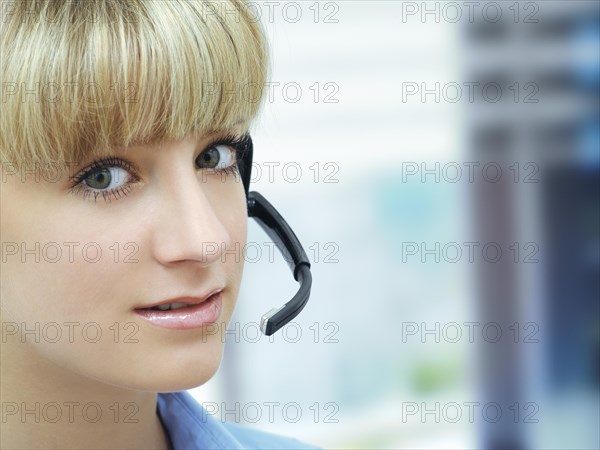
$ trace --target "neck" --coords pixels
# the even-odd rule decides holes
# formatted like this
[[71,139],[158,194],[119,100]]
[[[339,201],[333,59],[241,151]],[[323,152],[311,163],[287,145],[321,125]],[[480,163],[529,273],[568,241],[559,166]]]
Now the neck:
[[158,394],[125,389],[104,384],[65,369],[41,357],[28,345],[18,343],[3,343],[0,355],[0,403],[2,407],[2,431],[0,435],[0,448],[47,448],[80,449],[87,448],[118,449],[169,449],[166,433],[156,412]]

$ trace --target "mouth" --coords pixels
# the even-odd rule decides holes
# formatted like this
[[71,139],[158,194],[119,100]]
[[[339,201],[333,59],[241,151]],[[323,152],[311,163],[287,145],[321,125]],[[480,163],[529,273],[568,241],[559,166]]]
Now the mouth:
[[209,300],[213,296],[223,291],[224,288],[216,288],[209,293],[203,296],[185,296],[161,301],[146,305],[138,306],[133,309],[137,310],[157,310],[161,311],[176,310],[195,306]]
[[196,305],[195,303],[175,302],[171,303],[163,304],[148,308],[141,308],[141,310],[147,310],[166,311],[183,309],[187,309],[192,307]]
[[176,329],[189,329],[201,327],[215,322],[219,319],[222,307],[223,293],[223,289],[220,289],[205,297],[184,297],[165,301],[155,304],[136,308],[133,310],[135,314],[154,325],[165,328]]

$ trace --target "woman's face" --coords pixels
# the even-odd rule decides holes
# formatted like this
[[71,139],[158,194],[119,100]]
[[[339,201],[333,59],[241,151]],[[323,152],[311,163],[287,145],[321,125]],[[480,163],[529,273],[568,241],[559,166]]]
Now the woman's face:
[[[21,345],[27,357],[42,357],[67,370],[116,386],[156,392],[182,390],[202,384],[214,374],[221,361],[225,325],[231,317],[242,277],[247,221],[244,188],[237,174],[216,171],[235,165],[235,151],[226,145],[211,146],[219,134],[150,146],[136,146],[118,154],[102,167],[90,167],[91,160],[35,174],[9,165],[2,169],[0,232],[2,238],[1,299],[4,344]],[[192,323],[190,318],[181,321],[186,329],[167,328],[147,321],[134,310],[166,301],[194,297],[196,302],[221,288],[221,309],[211,306]],[[70,177],[85,175],[75,188]],[[159,322],[173,323],[156,312]],[[217,322],[202,325],[204,319]]]

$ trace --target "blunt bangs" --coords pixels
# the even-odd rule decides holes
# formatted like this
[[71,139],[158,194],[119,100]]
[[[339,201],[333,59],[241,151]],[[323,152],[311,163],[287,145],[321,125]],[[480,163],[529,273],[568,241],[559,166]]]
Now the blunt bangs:
[[238,125],[247,129],[261,107],[268,70],[268,55],[264,33],[260,22],[253,22],[247,13],[246,5],[241,1],[149,0],[27,0],[5,3],[0,23],[1,77],[0,161],[25,165],[83,161],[87,158],[104,156],[132,145],[184,139],[188,136],[229,130]]

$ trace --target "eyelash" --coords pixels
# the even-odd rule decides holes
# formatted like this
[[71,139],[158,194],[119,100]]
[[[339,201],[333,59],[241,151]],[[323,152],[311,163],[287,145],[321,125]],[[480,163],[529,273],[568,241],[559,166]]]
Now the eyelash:
[[108,191],[106,190],[96,190],[85,186],[84,181],[89,175],[99,170],[117,167],[127,171],[129,177],[133,177],[136,182],[140,180],[135,174],[135,169],[131,163],[122,159],[113,157],[110,157],[95,161],[90,165],[73,177],[71,192],[76,195],[82,195],[85,200],[92,196],[95,203],[98,197],[102,196],[105,202],[111,202],[111,197],[115,200],[127,195],[133,188],[130,181],[119,188]]
[[235,150],[235,162],[226,168],[218,169],[203,169],[206,170],[210,170],[216,173],[233,174],[238,174],[239,172],[238,162],[240,161],[247,150],[250,138],[249,133],[241,136],[237,136],[233,134],[229,134],[219,138],[208,145],[205,150],[222,145],[230,147]]
[[[139,181],[139,177],[135,173],[135,168],[131,163],[123,159],[112,157],[108,157],[94,162],[73,177],[70,192],[76,195],[82,195],[85,200],[92,196],[95,203],[99,196],[102,196],[105,202],[111,202],[111,197],[116,200],[127,195],[133,189],[132,183]],[[109,191],[97,190],[85,186],[84,181],[90,174],[102,169],[114,168],[116,167],[121,168],[127,171],[129,176],[134,179],[120,187]],[[229,175],[239,173],[238,162],[246,151],[249,139],[249,135],[238,136],[231,134],[219,138],[207,145],[201,154],[208,149],[221,145],[228,146],[235,150],[235,160],[230,166],[219,169],[209,169],[197,168],[197,170],[208,170],[214,173]]]

